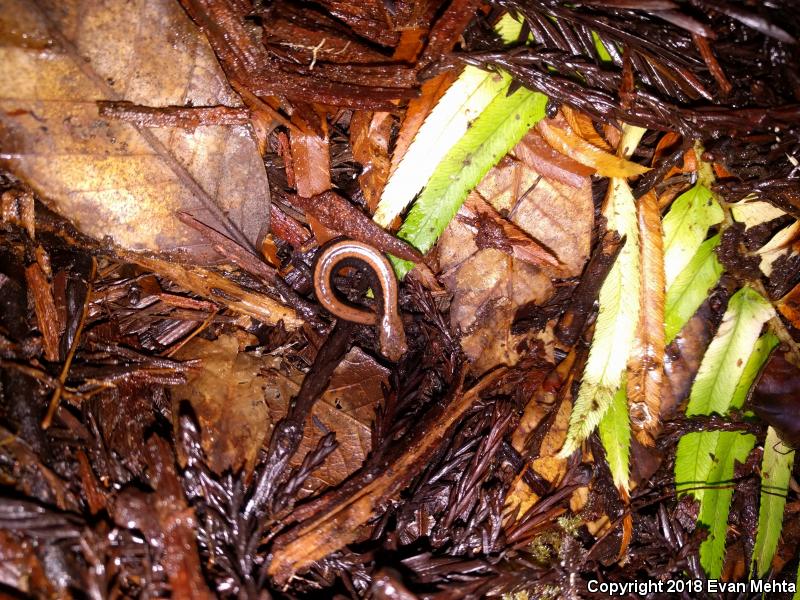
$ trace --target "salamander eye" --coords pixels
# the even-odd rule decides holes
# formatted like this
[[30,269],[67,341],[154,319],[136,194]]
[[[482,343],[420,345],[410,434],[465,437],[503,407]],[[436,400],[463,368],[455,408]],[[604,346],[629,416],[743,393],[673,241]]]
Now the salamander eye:
[[751,409],[755,414],[769,425],[774,428],[783,442],[794,449],[800,447],[800,410],[798,410],[798,398],[800,394],[800,370],[786,359],[784,353],[776,352],[772,356],[762,371],[756,384],[753,388],[745,408]]

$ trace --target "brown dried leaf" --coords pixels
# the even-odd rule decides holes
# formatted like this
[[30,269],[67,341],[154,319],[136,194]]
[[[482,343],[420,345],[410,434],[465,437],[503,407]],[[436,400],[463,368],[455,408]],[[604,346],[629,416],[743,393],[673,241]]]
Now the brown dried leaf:
[[271,326],[282,321],[287,330],[293,330],[302,325],[303,321],[294,310],[265,295],[242,287],[230,278],[224,276],[217,271],[190,265],[184,265],[174,260],[164,260],[144,254],[129,252],[119,252],[119,257],[124,261],[137,264],[150,271],[160,274],[176,284],[216,303],[224,305],[234,311],[251,317]]
[[330,159],[328,139],[314,135],[292,131],[290,138],[291,156],[296,188],[299,195],[308,198],[326,191],[331,188],[330,173]]
[[63,326],[60,322],[56,309],[51,284],[38,262],[34,262],[26,268],[25,274],[27,287],[33,301],[38,328],[42,334],[44,354],[46,361],[54,362],[59,360],[59,344],[61,335],[63,331]]
[[266,220],[269,197],[265,169],[246,126],[148,129],[100,117],[95,100],[126,101],[149,105],[237,106],[241,103],[229,87],[207,42],[178,4],[168,0],[149,1],[132,19],[129,4],[123,0],[70,0],[56,5],[18,0],[0,0],[0,33],[9,41],[8,31],[26,31],[27,39],[0,47],[0,140],[2,164],[27,181],[58,211],[74,221],[86,233],[97,238],[109,237],[128,249],[170,250],[187,247],[199,256],[207,246],[198,235],[173,218],[175,210],[187,210],[244,245],[254,245]]
[[268,380],[259,374],[264,362],[241,351],[239,339],[234,335],[223,335],[213,342],[196,337],[177,353],[176,358],[183,360],[201,359],[201,368],[189,374],[186,385],[174,387],[172,393],[173,421],[177,429],[180,404],[186,400],[190,403],[196,415],[201,431],[201,443],[211,469],[221,475],[227,468],[234,472],[242,468],[251,471],[267,434],[270,421],[268,408],[264,398],[264,389]]
[[[513,365],[518,361],[530,334],[516,335],[511,333],[511,324],[517,309],[527,303],[543,303],[554,293],[550,277],[573,277],[581,273],[589,255],[594,218],[590,179],[585,175],[578,179],[579,188],[543,178],[526,164],[507,155],[481,181],[472,197],[446,229],[438,244],[438,256],[446,285],[454,294],[450,315],[452,326],[463,331],[462,346],[474,363],[473,368],[478,373],[498,364]],[[478,228],[469,228],[470,214],[478,205],[493,213],[493,224],[500,215],[508,215],[508,227],[500,227],[506,234],[499,244],[486,244]],[[560,264],[553,266],[544,261],[542,251],[554,254]],[[514,152],[526,152],[519,145]]]
[[359,178],[359,183],[370,213],[374,213],[379,201],[384,186],[388,178],[390,165],[389,154],[389,143],[391,135],[392,121],[391,115],[386,112],[379,112],[355,111],[350,122],[350,141],[354,159],[360,163],[363,168]]
[[641,443],[648,446],[653,445],[653,435],[659,424],[665,345],[664,313],[665,295],[662,229],[658,201],[654,193],[650,192],[638,200],[637,211],[640,246],[641,282],[640,291],[640,317],[627,367],[627,390],[632,430]]
[[[335,486],[361,467],[371,447],[371,424],[375,417],[375,407],[383,398],[383,386],[388,384],[389,371],[356,346],[348,353],[335,370],[328,388],[315,404],[311,414],[305,424],[305,434],[294,460],[296,466],[307,453],[315,448],[320,438],[329,431],[334,431],[339,445],[326,459],[322,466],[306,481],[302,489],[301,496],[307,496],[325,487]],[[302,373],[292,368],[287,375],[276,367],[265,374],[269,384],[266,390],[266,397],[272,420],[276,421],[286,414],[289,401],[296,395],[303,377]]]
[[[465,353],[473,362],[473,372],[482,373],[499,364],[514,365],[521,357],[520,344],[529,334],[516,335],[511,332],[511,324],[518,307],[528,303],[542,303],[552,295],[553,288],[548,277],[536,268],[512,258],[496,249],[488,248],[477,252],[459,266],[454,275],[447,283],[454,295],[451,305],[451,327],[462,332],[461,344]],[[451,241],[455,241],[453,224],[449,228]]]
[[597,147],[580,137],[570,130],[562,129],[551,124],[546,118],[537,123],[537,129],[547,143],[559,152],[587,166],[594,168],[600,176],[626,178],[643,174],[650,170],[649,168],[614,155]]
[[505,219],[489,204],[481,198],[479,194],[471,193],[465,202],[460,217],[463,222],[474,221],[477,225],[477,234],[476,243],[479,249],[493,247],[515,258],[534,266],[548,266],[555,267],[559,266],[559,262],[551,252],[538,244],[521,229],[512,222]]
[[594,218],[594,209],[591,196],[591,180],[585,176],[581,186],[577,188],[544,177],[525,164],[510,157],[506,157],[486,175],[476,189],[495,209],[504,214],[538,243],[553,252],[562,265],[551,274],[558,277],[572,277],[580,274],[589,255]]
[[587,177],[595,172],[592,168],[585,166],[558,152],[548,145],[536,130],[532,129],[515,147],[511,153],[531,169],[541,175],[548,178],[576,188],[582,187]]

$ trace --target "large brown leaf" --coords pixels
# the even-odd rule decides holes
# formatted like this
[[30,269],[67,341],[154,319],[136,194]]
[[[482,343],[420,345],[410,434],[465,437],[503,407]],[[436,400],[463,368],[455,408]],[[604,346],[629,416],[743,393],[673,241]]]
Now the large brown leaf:
[[[329,431],[334,431],[339,446],[326,459],[322,466],[305,482],[300,495],[306,496],[328,486],[337,485],[361,466],[371,447],[371,424],[374,419],[376,406],[383,399],[383,386],[388,385],[389,371],[380,365],[371,357],[356,347],[349,352],[335,370],[328,388],[315,405],[305,425],[305,432],[298,452],[293,459],[298,465],[304,455],[315,448],[320,438]],[[293,368],[286,372],[286,365],[277,365],[266,373],[268,381],[266,396],[273,423],[286,414],[289,400],[297,394],[303,377],[302,373]]]
[[590,179],[585,171],[576,171],[578,186],[574,187],[547,177],[536,171],[531,156],[529,135],[517,147],[483,178],[477,188],[482,197],[540,244],[553,252],[562,264],[552,275],[563,277],[572,277],[580,274],[589,255],[594,218]]
[[[511,334],[511,325],[517,309],[528,303],[541,304],[552,296],[551,278],[575,277],[581,273],[589,255],[594,218],[590,179],[578,164],[571,179],[575,186],[542,177],[525,160],[551,161],[545,153],[531,153],[527,138],[483,178],[470,199],[444,232],[438,244],[438,255],[446,286],[454,293],[450,314],[453,328],[462,332],[462,347],[474,362],[473,369],[480,373],[498,364],[514,365],[525,352],[525,342],[531,334]],[[501,215],[506,215],[516,235],[504,235],[502,244],[487,248],[481,231],[471,224],[474,220],[474,206],[483,204],[483,199]],[[555,265],[542,260],[531,260],[533,247],[539,257],[541,247],[552,252],[560,263]],[[570,163],[564,162],[556,166],[561,170],[569,169]]]
[[[461,264],[447,283],[454,294],[451,306],[451,327],[462,332],[461,343],[466,354],[473,362],[473,368],[476,373],[482,373],[499,364],[515,365],[521,357],[525,346],[522,342],[528,338],[528,334],[516,335],[511,332],[511,325],[517,309],[527,303],[542,303],[552,295],[553,289],[549,279],[538,269],[513,258],[494,248],[487,248],[476,252]],[[469,232],[459,232],[457,227],[448,227],[448,243],[456,243],[469,244]]]
[[202,434],[201,441],[209,466],[220,475],[227,469],[234,471],[244,467],[249,471],[254,466],[258,452],[264,442],[270,422],[267,405],[264,398],[266,379],[259,374],[263,364],[258,358],[240,351],[240,342],[235,335],[224,335],[213,341],[196,338],[179,351],[177,357],[183,360],[201,359],[201,369],[189,375],[186,385],[175,387],[172,394],[174,421],[177,428],[180,403],[188,400],[196,414]]
[[155,0],[134,6],[124,0],[67,0],[59,3],[46,0],[0,0],[0,39],[0,162],[33,186],[58,211],[74,221],[86,233],[98,238],[109,237],[128,249],[168,250],[186,247],[202,256],[206,245],[197,234],[173,218],[176,210],[186,210],[244,245],[254,243],[266,222],[269,196],[266,173],[247,126],[149,129],[99,116],[97,100],[124,100],[156,106],[183,105],[240,105],[238,97],[230,90],[207,42],[175,1]]

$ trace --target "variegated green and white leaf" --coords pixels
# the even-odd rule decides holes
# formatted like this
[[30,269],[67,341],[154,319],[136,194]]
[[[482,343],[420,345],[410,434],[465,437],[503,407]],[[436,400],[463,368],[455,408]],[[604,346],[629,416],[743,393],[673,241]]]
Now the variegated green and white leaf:
[[689,416],[716,413],[724,415],[729,409],[736,388],[764,323],[775,314],[772,305],[756,291],[749,287],[744,287],[732,296],[717,333],[706,351],[691,391],[686,413]]
[[757,533],[753,554],[751,568],[759,578],[764,577],[769,570],[775,553],[783,526],[786,497],[794,459],[794,451],[785,446],[774,429],[769,427],[765,441],[761,472],[761,490]]
[[599,295],[599,310],[593,339],[578,395],[571,416],[566,440],[559,455],[568,457],[597,426],[620,387],[639,314],[640,264],[636,210],[633,196],[626,180],[611,178],[608,199],[604,211],[609,227],[625,238],[625,243],[601,288]]
[[676,199],[663,220],[664,243],[665,279],[667,289],[669,289],[674,281],[687,265],[695,254],[706,237],[709,227],[721,222],[724,215],[721,207],[709,189],[701,183],[697,184]]
[[[406,218],[397,235],[425,254],[432,247],[459,209],[469,193],[492,167],[519,142],[533,125],[544,117],[547,97],[539,93],[521,88],[509,96],[504,94],[497,96],[472,125],[469,130],[440,163]],[[414,264],[395,261],[395,268],[400,278]]]
[[[394,219],[402,213],[428,181],[441,161],[470,128],[471,124],[490,104],[493,100],[507,91],[512,78],[506,73],[490,73],[468,65],[429,114],[384,189],[373,220],[383,227],[388,227]],[[504,15],[495,28],[507,44],[515,41],[521,30],[521,22],[508,15]]]
[[693,257],[667,290],[665,304],[665,328],[666,344],[671,343],[683,327],[694,314],[707,297],[709,292],[718,282],[724,270],[716,255],[715,250],[719,243],[721,237],[717,235],[702,243]]

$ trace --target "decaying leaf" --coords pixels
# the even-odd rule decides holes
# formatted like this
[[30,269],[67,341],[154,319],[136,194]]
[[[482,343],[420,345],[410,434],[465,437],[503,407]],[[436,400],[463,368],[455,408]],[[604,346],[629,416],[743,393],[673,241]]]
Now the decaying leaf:
[[472,228],[476,229],[477,233],[476,243],[479,248],[493,247],[531,265],[541,267],[557,267],[561,265],[551,252],[537,243],[520,228],[511,221],[504,218],[488,203],[477,194],[472,193],[467,199],[460,212],[463,222],[469,221]]
[[627,396],[629,405],[631,425],[638,440],[645,445],[652,445],[654,432],[660,424],[661,391],[665,348],[665,330],[664,326],[665,300],[663,249],[660,214],[655,194],[649,193],[638,200],[637,207],[637,217],[640,245],[641,284],[640,291],[640,317],[627,367]]
[[594,218],[591,194],[591,182],[588,176],[582,176],[578,187],[556,181],[537,171],[526,161],[525,139],[511,151],[519,160],[506,157],[481,180],[476,189],[496,210],[504,214],[534,240],[555,254],[561,264],[554,275],[562,277],[573,277],[580,274],[589,256]]
[[225,335],[212,342],[207,340],[196,338],[183,347],[175,357],[184,360],[201,359],[201,368],[188,376],[186,385],[176,387],[172,395],[174,422],[177,428],[180,404],[185,401],[191,404],[200,426],[202,443],[209,466],[220,475],[227,469],[235,472],[242,468],[251,471],[271,426],[271,418],[264,397],[264,391],[267,381],[260,373],[264,362],[242,350],[241,345],[247,342],[232,335]]
[[552,295],[552,287],[550,281],[540,270],[512,258],[496,249],[488,248],[477,252],[461,264],[453,275],[452,286],[454,293],[450,314],[453,328],[462,332],[461,345],[472,362],[475,373],[481,373],[498,364],[514,365],[520,357],[519,343],[526,337],[511,333],[511,324],[517,309],[528,302],[541,303]]
[[[360,349],[354,348],[346,355],[334,372],[329,385],[322,397],[315,405],[305,425],[305,434],[295,459],[299,460],[308,452],[315,448],[320,438],[329,432],[335,433],[338,446],[326,459],[320,468],[305,482],[300,496],[305,496],[340,483],[360,467],[371,447],[371,424],[374,420],[376,407],[383,398],[383,388],[387,383],[389,371]],[[299,389],[304,374],[293,369],[286,375],[277,368],[270,368],[266,373],[267,386],[266,398],[273,423],[285,415],[290,402]]]
[[[239,106],[240,101],[227,85],[208,44],[177,3],[166,0],[151,1],[131,19],[129,5],[122,0],[100,3],[93,0],[73,0],[59,4],[56,10],[45,3],[5,0],[0,5],[3,38],[8,41],[0,50],[0,142],[2,163],[30,184],[48,202],[78,225],[82,231],[99,239],[108,237],[127,249],[170,250],[184,248],[200,256],[206,245],[198,235],[173,218],[176,210],[188,210],[244,246],[254,245],[268,215],[269,188],[260,156],[246,126],[150,129],[99,116],[96,100],[126,100],[147,105]],[[25,38],[12,35],[13,31],[25,31]]]

